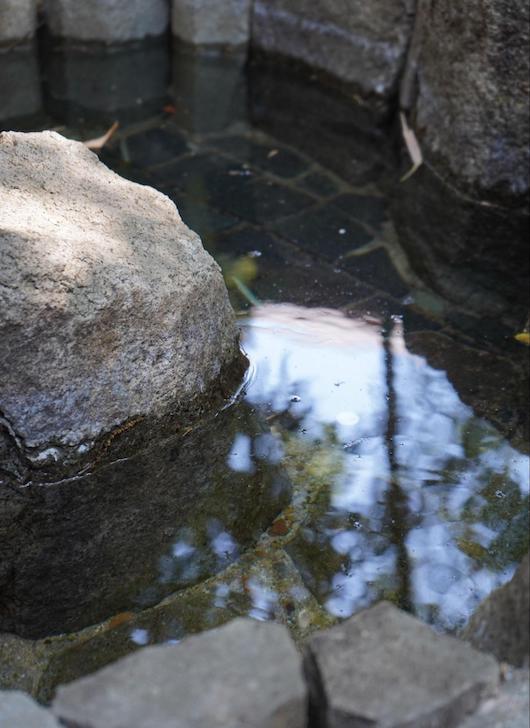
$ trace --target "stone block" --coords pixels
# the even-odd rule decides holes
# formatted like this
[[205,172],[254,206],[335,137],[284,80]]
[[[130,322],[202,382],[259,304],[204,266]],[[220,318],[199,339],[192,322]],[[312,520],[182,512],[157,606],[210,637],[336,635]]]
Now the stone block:
[[59,724],[50,712],[36,703],[29,695],[19,691],[0,691],[0,728],[59,728]]
[[167,0],[94,0],[80,2],[76,0],[44,0],[48,26],[53,35],[67,39],[108,43],[125,42],[163,34],[168,27],[169,13]]
[[306,688],[302,678],[300,658],[284,627],[248,620],[238,619],[225,626],[187,639],[177,646],[162,646],[147,648],[108,667],[91,676],[59,688],[53,707],[54,714],[68,725],[82,725],[86,728],[149,728],[286,728],[303,728],[306,724]]
[[530,676],[528,670],[519,670],[513,672],[502,685],[498,696],[483,703],[478,710],[463,723],[459,728],[528,728],[530,723],[530,707],[529,684]]
[[474,647],[494,654],[496,658],[519,667],[528,665],[530,646],[529,630],[530,596],[530,555],[527,554],[510,582],[492,593],[479,607],[462,632],[462,638],[468,640]]
[[341,0],[256,0],[253,19],[252,44],[266,52],[290,57],[303,62],[309,66],[332,75],[342,82],[355,87],[357,91],[367,96],[390,97],[396,89],[399,75],[403,66],[410,36],[412,32],[412,17],[407,0],[372,0],[368,2],[345,3]]
[[415,107],[415,123],[425,156],[442,176],[473,197],[487,199],[497,205],[502,201],[510,205],[527,205],[529,192],[530,130],[528,107],[528,80],[530,72],[530,7],[528,3],[511,0],[467,0],[461,3],[450,0],[421,0],[418,6],[414,45],[418,48],[417,67],[418,98]]
[[438,635],[431,628],[384,601],[337,626],[312,638],[306,652],[305,667],[310,686],[311,713],[319,728],[341,728],[363,726],[379,728],[452,728],[476,708],[484,697],[495,691],[500,676],[496,661],[452,637]]
[[0,49],[2,45],[10,45],[19,41],[29,41],[34,36],[36,29],[37,12],[36,9],[36,0],[0,0]]
[[236,46],[244,45],[249,41],[250,33],[250,20],[251,0],[186,0],[173,0],[172,21],[172,31],[175,36],[188,43],[195,45],[217,45]]

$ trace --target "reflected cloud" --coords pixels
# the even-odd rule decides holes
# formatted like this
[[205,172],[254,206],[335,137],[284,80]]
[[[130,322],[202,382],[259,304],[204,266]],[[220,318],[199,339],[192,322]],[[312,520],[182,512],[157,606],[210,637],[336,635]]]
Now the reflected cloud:
[[[529,458],[513,449],[491,425],[479,418],[461,400],[445,372],[432,368],[425,359],[407,351],[399,318],[384,323],[351,318],[339,311],[267,304],[254,309],[243,325],[243,344],[256,372],[245,398],[274,422],[273,433],[283,442],[283,465],[301,481],[308,476],[309,462],[297,459],[301,446],[327,452],[336,467],[319,492],[319,505],[304,512],[305,524],[286,547],[308,586],[333,616],[345,617],[381,597],[393,600],[441,627],[453,628],[463,623],[481,600],[511,576],[522,536],[509,533],[513,517],[524,518],[528,508]],[[501,512],[505,491],[513,493],[508,517]]]

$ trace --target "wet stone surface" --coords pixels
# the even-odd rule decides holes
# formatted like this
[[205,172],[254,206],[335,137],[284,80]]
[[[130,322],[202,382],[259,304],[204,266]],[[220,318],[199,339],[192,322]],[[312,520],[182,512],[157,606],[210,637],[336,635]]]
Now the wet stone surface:
[[[452,217],[449,197],[440,198],[422,177],[399,186],[393,148],[378,120],[313,81],[254,64],[244,76],[244,58],[172,54],[172,84],[159,84],[171,63],[164,47],[145,50],[145,69],[120,81],[126,57],[61,55],[48,57],[43,105],[52,116],[20,114],[27,129],[61,125],[62,133],[81,139],[99,135],[118,117],[122,128],[99,157],[120,175],[164,191],[221,266],[240,325],[252,372],[236,404],[197,431],[177,434],[170,443],[147,443],[142,453],[96,477],[19,491],[1,482],[0,539],[5,557],[0,566],[0,685],[19,686],[49,701],[57,685],[91,672],[144,646],[173,641],[222,624],[239,615],[282,622],[300,644],[316,629],[329,626],[385,598],[443,630],[459,629],[493,589],[509,581],[528,546],[527,350],[512,339],[528,312],[518,251],[496,271],[491,243],[479,276],[448,276],[448,259],[438,269],[428,251],[443,250],[444,231],[473,243],[477,210]],[[99,93],[77,96],[62,84],[68,67]],[[117,100],[101,82],[106,69],[123,94]],[[506,239],[497,217],[489,242]],[[430,202],[427,212],[415,208],[415,195]],[[143,52],[131,48],[131,65],[136,68]],[[511,240],[523,239],[516,220]]]

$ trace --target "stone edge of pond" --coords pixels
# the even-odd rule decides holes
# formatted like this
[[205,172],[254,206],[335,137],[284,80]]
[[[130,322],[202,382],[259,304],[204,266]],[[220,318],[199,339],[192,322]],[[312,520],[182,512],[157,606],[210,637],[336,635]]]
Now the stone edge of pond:
[[177,714],[180,726],[195,726],[197,717],[206,728],[245,728],[270,725],[294,728],[331,728],[345,721],[372,725],[447,728],[479,725],[483,728],[499,728],[499,716],[510,719],[514,728],[524,728],[528,713],[528,659],[513,659],[508,643],[518,640],[521,656],[528,653],[528,629],[524,632],[528,611],[528,576],[529,558],[527,554],[510,583],[495,591],[477,611],[486,631],[502,624],[504,632],[498,635],[498,646],[480,645],[464,631],[459,637],[441,634],[388,602],[382,602],[327,630],[316,632],[297,650],[285,626],[240,618],[176,644],[147,647],[69,684],[60,686],[50,709],[44,709],[23,692],[11,690],[0,692],[0,727],[8,720],[23,720],[25,726],[38,725],[81,725],[91,728],[109,728],[125,724],[132,728],[155,724],[160,728],[174,726]]
[[245,385],[245,376],[249,365],[247,357],[238,345],[234,360],[224,363],[216,380],[211,382],[206,390],[185,402],[175,401],[170,409],[158,416],[144,415],[129,418],[113,429],[103,433],[95,441],[86,444],[85,452],[80,456],[79,444],[72,448],[61,447],[61,457],[51,466],[38,467],[30,463],[18,477],[11,473],[0,470],[0,486],[52,485],[65,480],[74,479],[95,471],[119,459],[125,459],[154,447],[170,437],[184,436],[197,427],[206,419],[215,416],[218,412],[236,401]]

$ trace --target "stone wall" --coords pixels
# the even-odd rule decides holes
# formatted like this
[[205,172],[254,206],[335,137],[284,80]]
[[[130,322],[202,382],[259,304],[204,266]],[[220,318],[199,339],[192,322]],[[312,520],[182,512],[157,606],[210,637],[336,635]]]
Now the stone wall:
[[[409,113],[427,162],[438,175],[470,198],[504,206],[528,209],[530,127],[529,116],[529,5],[522,0],[471,0],[463,4],[445,0],[380,0],[343,2],[339,0],[149,0],[93,0],[81,3],[76,0],[42,0],[42,19],[53,35],[68,39],[114,43],[162,35],[171,26],[174,37],[192,46],[249,49],[293,60],[321,73],[352,96],[366,100],[390,116],[397,110],[398,90],[402,106]],[[0,0],[0,48],[32,37],[36,29],[36,0]]]

